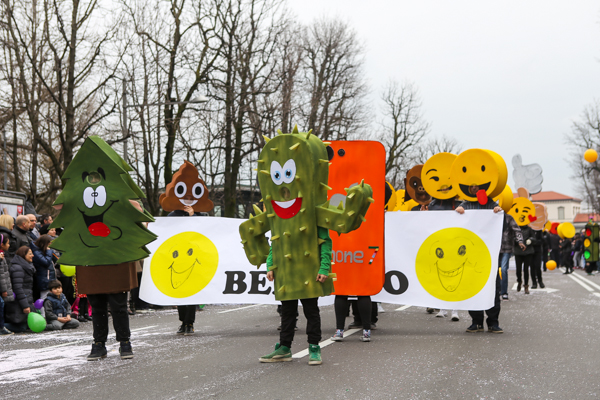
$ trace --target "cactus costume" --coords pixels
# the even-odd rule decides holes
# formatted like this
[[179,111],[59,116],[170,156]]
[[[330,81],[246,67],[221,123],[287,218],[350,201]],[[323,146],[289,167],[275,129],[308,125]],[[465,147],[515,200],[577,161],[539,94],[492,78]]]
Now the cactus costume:
[[[240,234],[246,255],[251,264],[259,266],[266,261],[268,270],[273,272],[276,299],[282,301],[282,328],[279,343],[274,352],[261,358],[262,362],[291,361],[290,345],[293,338],[298,299],[302,301],[305,315],[308,321],[307,330],[310,346],[311,364],[320,364],[320,350],[318,344],[321,338],[320,317],[317,303],[318,297],[330,295],[333,291],[334,275],[330,273],[331,263],[331,242],[328,231],[333,230],[340,234],[349,232],[360,227],[372,199],[372,188],[363,182],[347,190],[346,208],[342,205],[330,207],[327,200],[329,163],[326,145],[310,132],[300,134],[296,126],[291,134],[280,134],[272,139],[264,138],[267,142],[258,159],[258,178],[266,212],[255,206],[256,215],[240,225]],[[264,235],[271,230],[271,247]],[[320,274],[328,277],[322,282],[316,279]]]

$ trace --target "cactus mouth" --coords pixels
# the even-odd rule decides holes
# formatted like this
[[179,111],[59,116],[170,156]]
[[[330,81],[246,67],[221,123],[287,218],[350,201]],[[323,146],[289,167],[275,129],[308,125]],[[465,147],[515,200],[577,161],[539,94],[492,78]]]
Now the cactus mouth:
[[271,201],[275,214],[279,217],[283,219],[288,219],[296,215],[300,211],[302,204],[302,198],[295,198],[297,199],[282,202],[273,200]]
[[192,206],[196,204],[198,200],[191,200],[179,199],[180,202],[185,206]]

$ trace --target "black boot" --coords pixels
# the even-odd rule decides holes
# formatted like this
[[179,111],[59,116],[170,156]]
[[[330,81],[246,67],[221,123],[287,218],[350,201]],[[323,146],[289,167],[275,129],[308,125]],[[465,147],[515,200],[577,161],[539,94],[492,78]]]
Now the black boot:
[[87,361],[94,361],[99,360],[102,358],[106,358],[107,354],[107,349],[106,351],[105,343],[101,342],[94,342],[92,345],[92,349],[90,354],[87,357]]
[[132,347],[130,341],[121,341],[119,350],[120,356],[122,360],[128,359],[132,359],[134,355],[133,354]]

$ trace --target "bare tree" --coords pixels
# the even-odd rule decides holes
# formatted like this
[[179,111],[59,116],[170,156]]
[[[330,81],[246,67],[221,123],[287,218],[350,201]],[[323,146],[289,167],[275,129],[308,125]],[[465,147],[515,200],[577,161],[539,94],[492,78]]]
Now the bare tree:
[[570,162],[573,173],[572,177],[575,181],[579,191],[584,194],[585,199],[589,206],[595,210],[600,210],[600,200],[598,197],[600,194],[600,163],[597,161],[591,164],[583,159],[583,153],[588,149],[594,149],[600,152],[600,100],[595,100],[593,103],[585,107],[579,119],[572,122],[571,131],[565,137],[566,144],[571,148]]
[[378,137],[385,147],[387,152],[386,169],[386,179],[395,187],[400,187],[406,171],[412,167],[411,163],[414,159],[414,151],[419,152],[418,146],[423,145],[423,141],[430,130],[430,124],[424,120],[421,111],[421,103],[416,86],[411,83],[400,84],[392,80],[385,86],[381,99],[383,104],[382,109],[383,119],[379,122],[380,127]]
[[302,39],[302,88],[305,98],[302,108],[304,129],[312,129],[314,133],[324,140],[343,140],[358,136],[368,120],[368,111],[365,99],[368,92],[363,70],[364,58],[364,49],[355,32],[348,24],[337,19],[321,19],[306,27]]

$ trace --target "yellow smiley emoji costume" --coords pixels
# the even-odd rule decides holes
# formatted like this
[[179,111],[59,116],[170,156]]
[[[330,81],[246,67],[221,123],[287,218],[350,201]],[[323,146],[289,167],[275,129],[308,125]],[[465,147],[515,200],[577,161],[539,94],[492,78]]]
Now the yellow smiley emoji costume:
[[454,198],[456,195],[456,191],[452,184],[451,175],[451,168],[458,155],[446,152],[443,152],[434,155],[427,160],[423,167],[421,174],[421,178],[422,184],[426,192],[432,197],[436,199],[446,200]]
[[496,153],[490,150],[476,149],[470,149],[460,153],[452,165],[451,172],[451,179],[452,185],[460,197],[470,202],[477,202],[481,205],[485,205],[490,200],[502,193],[506,185],[508,174],[506,164],[502,158]]
[[529,224],[537,220],[536,213],[536,209],[533,203],[529,199],[529,194],[527,190],[523,188],[518,188],[518,197],[514,198],[513,203],[508,213],[510,215],[511,215],[519,226],[524,226]]

